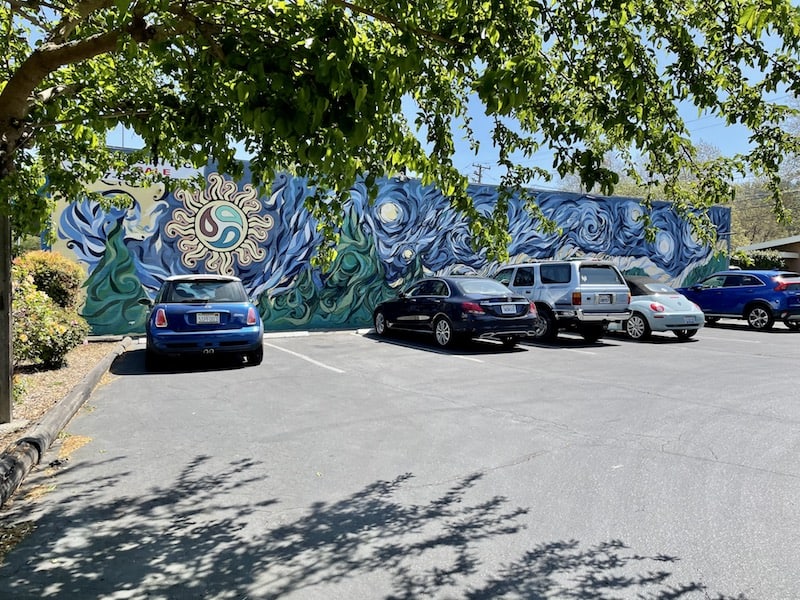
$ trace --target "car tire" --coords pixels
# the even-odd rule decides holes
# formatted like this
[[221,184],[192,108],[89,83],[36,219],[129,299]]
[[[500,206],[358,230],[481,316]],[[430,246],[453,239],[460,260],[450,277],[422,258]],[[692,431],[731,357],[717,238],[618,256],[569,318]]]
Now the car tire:
[[383,337],[387,336],[387,324],[385,316],[382,311],[377,311],[374,316],[374,328],[377,335]]
[[754,305],[747,309],[745,316],[749,326],[754,329],[759,330],[766,330],[771,329],[774,323],[774,315],[768,306],[759,303]]
[[145,351],[145,370],[149,372],[153,372],[160,371],[164,367],[165,357],[161,357],[151,350],[147,349]]
[[520,340],[517,336],[509,336],[502,338],[502,345],[506,348],[510,349],[514,348],[518,344]]
[[683,340],[687,340],[695,336],[698,330],[696,329],[680,329],[678,330],[673,330],[673,332],[679,339]]
[[261,364],[263,360],[264,348],[263,350],[263,345],[255,350],[247,354],[247,366],[256,366]]
[[791,330],[796,331],[800,330],[800,321],[794,320],[796,321],[792,321],[788,319],[784,319],[783,322],[785,326]]
[[537,307],[537,317],[533,331],[533,338],[539,341],[550,342],[555,340],[557,336],[558,330],[557,324],[554,316],[548,307]]
[[589,343],[594,343],[601,339],[605,333],[604,325],[592,324],[590,325],[583,325],[580,329],[580,334],[584,340]]
[[456,344],[456,335],[453,329],[452,324],[448,318],[444,317],[439,317],[434,322],[433,327],[434,339],[437,345],[443,348],[449,348]]
[[649,338],[651,334],[651,329],[646,319],[642,313],[634,312],[625,323],[625,330],[627,335],[632,339],[638,341],[645,340]]
[[711,326],[712,326],[718,323],[720,319],[720,317],[716,317],[709,316],[705,317],[705,321],[706,325]]

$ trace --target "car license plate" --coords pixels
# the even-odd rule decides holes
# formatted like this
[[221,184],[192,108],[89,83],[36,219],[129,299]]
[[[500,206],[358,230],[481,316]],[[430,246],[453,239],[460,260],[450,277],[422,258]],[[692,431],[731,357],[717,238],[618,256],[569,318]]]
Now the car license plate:
[[515,305],[511,304],[505,304],[501,305],[501,310],[502,314],[516,314],[516,309]]
[[610,294],[598,294],[598,304],[611,304],[612,302],[612,295]]
[[196,318],[196,324],[220,324],[220,313],[197,313]]
[[684,324],[695,324],[696,322],[695,317],[691,316],[685,316],[684,319]]

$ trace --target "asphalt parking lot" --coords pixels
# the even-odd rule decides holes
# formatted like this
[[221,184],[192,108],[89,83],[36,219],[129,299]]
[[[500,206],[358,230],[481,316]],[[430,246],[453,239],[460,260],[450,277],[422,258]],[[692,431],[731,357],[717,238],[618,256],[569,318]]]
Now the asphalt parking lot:
[[233,365],[183,365],[159,374],[144,371],[143,345],[135,346],[112,365],[113,380],[97,389],[62,441],[83,440],[60,464],[54,446],[51,472],[37,474],[26,487],[48,486],[47,493],[17,505],[14,518],[34,520],[37,527],[0,568],[0,590],[8,597],[203,598],[636,598],[793,599],[799,597],[800,526],[800,404],[793,384],[800,354],[800,334],[777,325],[772,332],[752,331],[733,320],[686,341],[656,333],[648,343],[610,336],[593,345],[566,333],[553,345],[523,344],[513,351],[485,342],[446,352],[424,338],[379,339],[367,331],[266,337],[264,364],[246,369]]

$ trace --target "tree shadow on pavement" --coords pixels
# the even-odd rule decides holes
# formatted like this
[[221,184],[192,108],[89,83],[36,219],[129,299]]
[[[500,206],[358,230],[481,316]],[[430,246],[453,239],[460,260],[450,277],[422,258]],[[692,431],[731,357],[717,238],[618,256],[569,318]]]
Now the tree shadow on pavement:
[[[42,515],[30,536],[11,552],[0,569],[0,596],[18,598],[78,598],[99,597],[166,598],[245,598],[320,597],[408,599],[441,597],[456,598],[646,598],[661,600],[695,597],[711,598],[698,582],[676,583],[668,569],[677,556],[640,556],[622,541],[612,540],[588,547],[575,540],[536,543],[516,559],[501,561],[483,545],[503,546],[525,533],[525,508],[511,506],[504,496],[481,498],[475,486],[483,478],[479,473],[463,478],[437,494],[432,486],[413,488],[411,473],[372,483],[341,499],[296,506],[269,495],[270,483],[262,464],[247,459],[224,465],[200,455],[186,465],[174,481],[142,491],[140,495],[121,494],[124,472],[97,482],[78,479],[80,464],[64,469],[72,482],[69,495],[45,496],[38,508]],[[431,490],[430,498],[422,502],[403,501],[413,491],[416,497]]]

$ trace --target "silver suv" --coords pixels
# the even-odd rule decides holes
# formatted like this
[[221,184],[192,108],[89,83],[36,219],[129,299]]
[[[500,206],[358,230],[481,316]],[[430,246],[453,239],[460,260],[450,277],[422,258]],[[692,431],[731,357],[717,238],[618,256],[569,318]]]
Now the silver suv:
[[583,259],[558,261],[553,260],[504,266],[495,273],[494,277],[516,292],[525,296],[536,305],[539,317],[534,336],[543,341],[555,340],[559,329],[576,329],[586,341],[593,342],[603,337],[608,323],[627,320],[629,316],[630,291],[622,275],[613,263],[599,260]]

